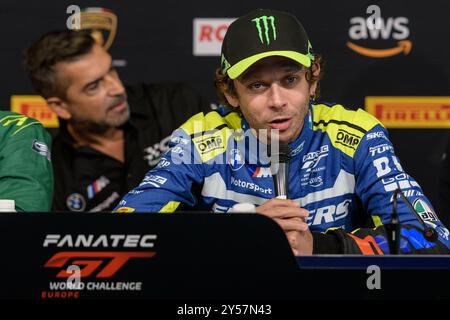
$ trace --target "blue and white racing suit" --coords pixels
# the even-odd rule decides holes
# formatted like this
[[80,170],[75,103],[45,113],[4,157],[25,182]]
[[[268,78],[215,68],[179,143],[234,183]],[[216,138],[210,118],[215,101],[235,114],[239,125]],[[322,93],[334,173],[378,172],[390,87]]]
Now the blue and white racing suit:
[[[417,213],[410,210],[404,201],[398,199],[398,216],[402,226],[400,246],[401,253],[439,253],[450,252],[449,232],[436,216],[429,201],[424,195],[418,183],[404,171],[389,139],[387,131],[378,120],[362,110],[348,110],[338,104],[330,105],[318,103],[310,105],[301,133],[290,145],[291,151],[288,194],[290,198],[296,201],[310,212],[307,222],[313,234],[315,253],[350,253],[377,254],[390,253],[384,225],[390,223],[392,218],[393,191],[400,188],[414,207]],[[225,213],[235,204],[245,202],[260,205],[274,197],[274,185],[267,157],[261,155],[261,145],[252,134],[248,135],[249,124],[240,113],[221,109],[206,114],[200,113],[191,118],[172,134],[171,148],[163,157],[156,168],[148,172],[141,184],[126,195],[115,210],[119,212],[173,212],[177,210],[204,210]],[[426,226],[433,228],[438,235],[438,241],[427,241],[422,232]],[[255,141],[259,147],[254,149]]]

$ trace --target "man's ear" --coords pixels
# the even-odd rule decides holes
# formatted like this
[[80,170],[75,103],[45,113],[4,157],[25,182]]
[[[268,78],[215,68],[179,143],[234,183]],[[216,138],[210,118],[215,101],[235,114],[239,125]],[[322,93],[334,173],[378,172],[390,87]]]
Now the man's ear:
[[235,108],[239,107],[239,101],[237,97],[233,94],[229,93],[228,91],[224,90],[223,93],[225,96],[228,102],[231,106]]
[[58,117],[65,120],[69,120],[72,116],[68,109],[69,109],[67,103],[58,97],[50,97],[46,99],[46,101],[51,110],[56,113]]
[[315,82],[311,84],[310,88],[309,92],[310,90],[309,96],[315,98],[316,96],[316,91],[318,82],[316,80]]
[[[320,71],[321,71],[319,63],[314,63],[314,61],[311,68],[312,70],[312,76],[317,77],[320,75]],[[315,97],[316,96],[316,92],[318,81],[313,81],[315,82],[311,84],[310,89],[310,95],[311,97]]]

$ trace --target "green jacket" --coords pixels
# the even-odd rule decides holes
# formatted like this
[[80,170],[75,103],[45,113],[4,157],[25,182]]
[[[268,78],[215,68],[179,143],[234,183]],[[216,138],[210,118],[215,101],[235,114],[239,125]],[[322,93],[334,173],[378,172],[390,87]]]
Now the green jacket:
[[50,211],[53,191],[53,175],[50,155],[51,137],[39,121],[20,114],[7,111],[0,111],[0,199],[11,199],[15,200],[16,211]]

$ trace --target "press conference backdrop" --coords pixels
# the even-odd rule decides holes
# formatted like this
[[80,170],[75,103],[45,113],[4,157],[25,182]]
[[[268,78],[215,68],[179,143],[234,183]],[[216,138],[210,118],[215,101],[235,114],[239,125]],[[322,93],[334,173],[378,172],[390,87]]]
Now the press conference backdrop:
[[[36,2],[5,0],[0,5],[0,109],[8,110],[12,107],[35,116],[52,128],[55,119],[41,108],[35,94],[21,66],[24,49],[46,31],[66,28],[76,21],[71,18],[70,5],[78,5],[82,11],[81,27],[91,28],[103,38],[103,44],[108,47],[123,81],[129,84],[140,82],[187,81],[214,104],[218,102],[212,83],[214,70],[219,64],[218,50],[227,26],[235,18],[257,7],[290,11],[298,17],[309,34],[315,52],[322,54],[326,62],[321,95],[322,100],[341,103],[351,108],[368,107],[388,127],[391,139],[406,171],[416,178],[433,202],[437,203],[440,159],[449,136],[450,120],[450,33],[448,22],[450,2],[443,0],[431,0],[426,2],[396,1],[376,1],[381,14],[380,25],[371,29],[366,20],[377,11],[366,12],[372,2],[356,0],[343,2],[319,0],[285,1],[175,1],[171,0],[159,1],[56,1],[44,0]],[[443,219],[450,222],[450,213],[441,213]]]

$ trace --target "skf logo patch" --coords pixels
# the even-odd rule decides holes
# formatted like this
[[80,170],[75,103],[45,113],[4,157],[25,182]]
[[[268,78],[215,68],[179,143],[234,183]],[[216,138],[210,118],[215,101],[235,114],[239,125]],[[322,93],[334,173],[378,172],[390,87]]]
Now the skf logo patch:
[[335,143],[337,143],[355,150],[357,146],[361,140],[361,137],[359,136],[342,129],[338,129],[338,132],[336,138]]

